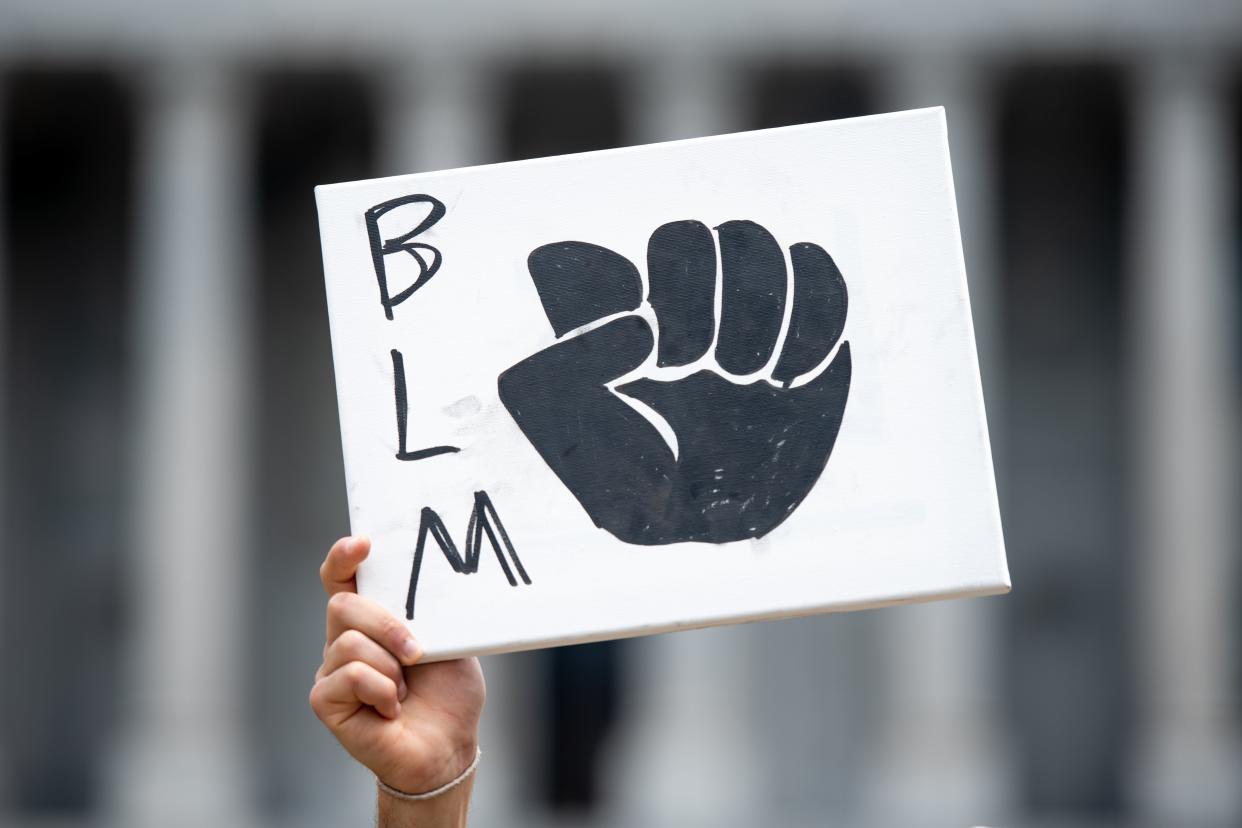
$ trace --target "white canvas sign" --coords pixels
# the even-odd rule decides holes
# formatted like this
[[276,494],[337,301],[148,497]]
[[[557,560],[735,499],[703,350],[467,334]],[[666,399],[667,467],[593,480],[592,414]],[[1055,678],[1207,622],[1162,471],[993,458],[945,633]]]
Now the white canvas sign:
[[408,620],[431,659],[586,641],[719,623],[1007,591],[1008,581],[957,221],[943,110],[926,110],[561,157],[323,186],[317,190],[352,532],[371,537],[374,551],[359,573],[359,590]]

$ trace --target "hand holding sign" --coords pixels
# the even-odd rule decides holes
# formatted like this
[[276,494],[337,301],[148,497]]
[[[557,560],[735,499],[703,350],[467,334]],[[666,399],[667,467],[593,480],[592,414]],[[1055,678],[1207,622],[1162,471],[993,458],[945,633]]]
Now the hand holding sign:
[[[849,389],[852,368],[848,342],[840,342],[847,310],[847,286],[831,257],[814,243],[792,245],[792,309],[784,326],[788,272],[782,248],[767,230],[751,221],[730,221],[717,227],[721,278],[719,324],[716,319],[717,243],[708,227],[696,221],[675,221],[657,228],[648,242],[648,296],[659,334],[636,312],[642,304],[642,281],[633,263],[609,249],[577,241],[545,245],[529,255],[529,270],[557,337],[611,315],[627,314],[557,343],[510,368],[499,377],[500,398],[537,451],[600,527],[627,543],[654,545],[691,541],[722,543],[765,535],[792,513],[822,474],[839,430]],[[676,444],[670,447],[656,426],[630,400],[650,409],[670,427]],[[808,381],[794,387],[794,381],[818,369],[837,347],[835,358]]]
[[[311,708],[348,751],[382,781],[399,790],[417,793],[434,789],[458,776],[476,755],[478,727],[486,692],[479,661],[473,658],[418,665],[422,652],[402,622],[372,601],[356,594],[355,572],[371,552],[368,540],[346,537],[333,545],[320,570],[322,584],[328,595],[327,636],[322,664],[316,674],[310,697]],[[468,797],[467,786],[458,793]]]

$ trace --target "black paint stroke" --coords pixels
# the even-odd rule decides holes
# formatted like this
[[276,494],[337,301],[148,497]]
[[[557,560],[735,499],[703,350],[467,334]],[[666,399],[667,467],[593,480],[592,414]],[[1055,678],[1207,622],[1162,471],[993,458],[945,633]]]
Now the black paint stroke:
[[[397,198],[371,207],[364,214],[381,302],[388,320],[394,319],[393,308],[406,300],[436,274],[442,264],[442,256],[439,250],[431,245],[410,240],[427,230],[443,218],[446,212],[445,205],[434,197],[424,194],[415,194]],[[414,203],[426,203],[431,205],[430,211],[417,226],[402,235],[389,239],[383,239],[379,227],[379,220],[383,215],[396,208]],[[409,254],[419,266],[419,275],[415,282],[395,296],[390,295],[385,262],[385,256],[403,252]],[[429,252],[433,257],[430,264],[419,254],[419,250]]]
[[[733,221],[719,226],[719,255],[725,286],[715,354],[719,369],[705,369],[675,380],[639,379],[612,389],[607,385],[640,367],[655,350],[661,359],[684,360],[691,347],[663,350],[664,333],[701,343],[701,328],[715,329],[711,287],[703,277],[682,278],[707,260],[695,222],[674,222],[656,230],[648,247],[648,262],[662,273],[652,276],[651,302],[658,303],[659,340],[642,316],[628,314],[543,349],[501,373],[498,380],[499,397],[528,440],[597,525],[628,544],[659,545],[690,541],[721,543],[763,536],[779,525],[801,504],[824,472],[842,423],[853,371],[850,343],[841,340],[847,306],[846,284],[827,253],[813,244],[799,244],[790,249],[794,284],[791,326],[772,376],[743,385],[726,378],[720,370],[745,375],[767,364],[781,335],[787,275],[783,252],[769,232],[753,222]],[[572,264],[567,258],[552,281],[532,267],[532,275],[548,313],[563,306],[558,286],[569,285],[568,304],[582,312],[594,271],[563,272]],[[658,413],[675,433],[676,455],[649,420],[625,400],[636,400]],[[827,367],[796,388],[792,382],[818,366],[836,347],[836,355]],[[625,269],[613,265],[609,279]]]
[[612,314],[638,309],[642,300],[642,282],[637,270],[631,262],[613,251],[589,243],[570,241],[538,247],[528,256],[528,268],[548,318],[557,338],[576,328]]
[[398,436],[398,451],[395,458],[404,461],[415,461],[443,454],[460,452],[460,448],[453,446],[438,446],[421,449],[411,452],[406,450],[407,436],[408,403],[403,355],[394,348],[391,352],[394,378],[394,391]]
[[686,365],[702,357],[711,345],[714,332],[714,305],[716,274],[716,247],[710,229],[699,221],[678,221],[664,224],[653,233],[648,243],[647,258],[649,287],[648,300],[656,316],[659,332],[657,364],[661,367]]
[[823,360],[843,333],[848,307],[848,293],[842,274],[829,254],[820,247],[809,243],[800,243],[790,247],[790,256],[795,276],[791,317],[781,356],[772,372],[773,379],[787,387],[799,376],[811,370]]
[[511,587],[518,587],[518,576],[526,586],[532,583],[490,498],[485,491],[477,491],[464,540],[465,554],[463,558],[441,518],[431,507],[424,507],[421,512],[419,532],[412,567],[406,603],[406,618],[411,621],[414,616],[415,600],[427,538],[429,533],[455,573],[468,575],[477,573],[485,534]]
[[739,375],[749,374],[762,368],[769,360],[781,331],[786,291],[786,271],[783,253],[775,238],[763,227],[751,221],[729,221],[716,228],[719,235],[722,285],[721,317],[715,353],[718,364],[726,371]]

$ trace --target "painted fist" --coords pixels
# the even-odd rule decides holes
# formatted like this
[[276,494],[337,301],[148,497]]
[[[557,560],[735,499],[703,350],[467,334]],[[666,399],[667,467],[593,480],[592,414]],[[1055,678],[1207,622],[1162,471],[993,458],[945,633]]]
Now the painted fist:
[[[789,247],[792,291],[783,249],[763,226],[737,219],[712,230],[698,221],[675,221],[657,228],[648,242],[646,307],[641,276],[631,261],[606,248],[575,240],[545,245],[529,254],[528,268],[558,342],[502,372],[498,381],[500,398],[534,448],[579,501],[595,524],[626,543],[652,545],[691,541],[721,543],[763,536],[784,521],[806,497],[826,466],[843,417],[852,371],[849,343],[841,340],[847,312],[847,286],[831,257],[819,246],[803,242]],[[793,301],[786,324],[786,293]],[[565,335],[614,316],[573,336]]]

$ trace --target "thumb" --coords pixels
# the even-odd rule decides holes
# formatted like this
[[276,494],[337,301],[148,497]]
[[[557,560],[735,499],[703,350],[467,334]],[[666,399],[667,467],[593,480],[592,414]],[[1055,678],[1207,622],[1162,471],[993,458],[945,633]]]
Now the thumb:
[[590,394],[589,388],[611,394],[603,385],[628,373],[643,363],[654,348],[654,339],[650,326],[640,316],[624,316],[577,336],[557,343],[524,360],[501,374],[498,383],[501,400],[521,425],[521,410],[536,399],[556,405],[566,401],[553,399],[553,389],[568,392],[575,398]]

